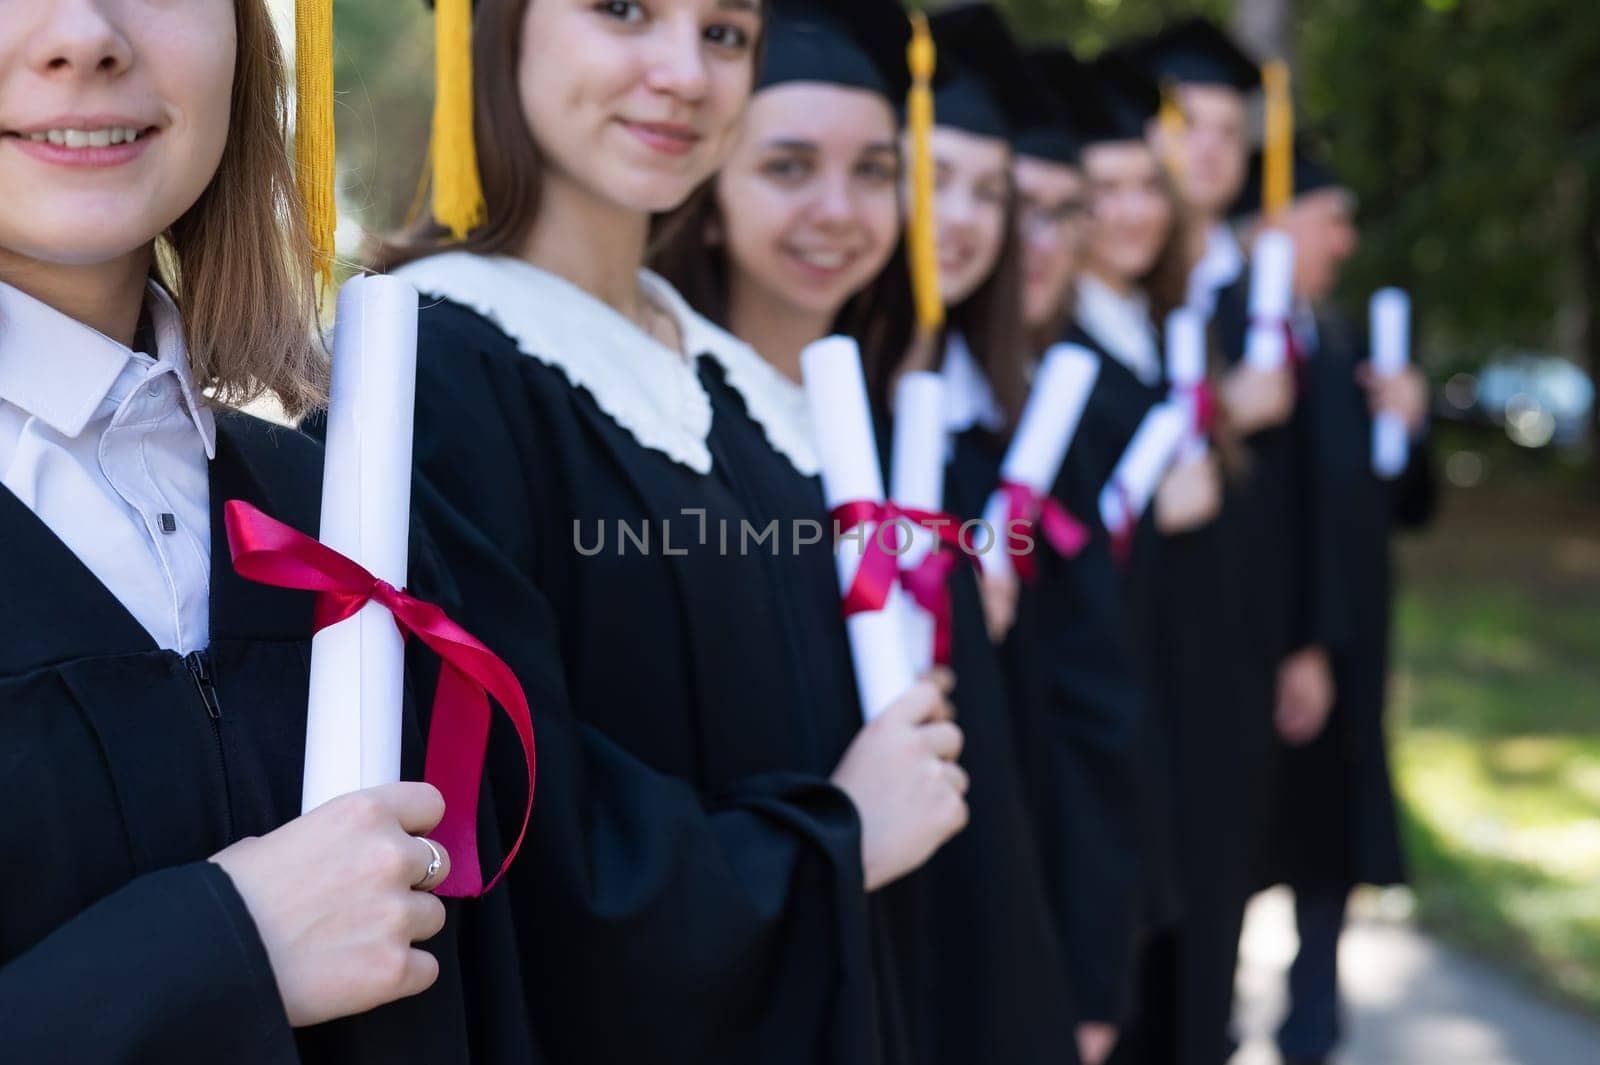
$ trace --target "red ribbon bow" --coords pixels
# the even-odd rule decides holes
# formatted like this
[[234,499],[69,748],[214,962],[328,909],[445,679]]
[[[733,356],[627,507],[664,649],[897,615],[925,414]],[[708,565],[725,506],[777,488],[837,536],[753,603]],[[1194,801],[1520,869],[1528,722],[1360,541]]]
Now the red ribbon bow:
[[[446,804],[445,816],[430,835],[451,854],[451,873],[435,894],[451,897],[479,896],[499,881],[521,847],[530,814],[535,780],[535,753],[530,712],[522,687],[507,664],[433,605],[379,580],[354,561],[238,499],[225,503],[225,522],[234,568],[245,579],[270,586],[316,592],[313,627],[316,632],[356,615],[370,601],[389,610],[402,633],[416,636],[442,658],[442,665],[435,694],[425,762],[425,779],[440,789]],[[527,765],[527,800],[521,830],[493,879],[484,886],[478,856],[476,830],[478,798],[490,727],[489,695],[499,703],[519,733]]]
[[[961,556],[958,522],[952,516],[940,512],[900,507],[894,503],[860,500],[838,505],[830,514],[840,535],[870,523],[874,525],[853,583],[844,598],[843,616],[883,609],[895,580],[899,580],[913,600],[935,619],[934,661],[941,665],[949,664],[953,642],[953,608],[947,582]],[[939,543],[915,567],[902,571],[899,557],[884,541],[883,527],[905,521],[934,532]]]
[[[1037,526],[1051,545],[1063,559],[1075,558],[1088,542],[1090,534],[1087,528],[1052,496],[1019,482],[1002,480],[998,489],[1007,499],[1006,527],[997,536],[997,545],[1003,550],[1008,549],[1010,535],[1017,522],[1023,522],[1030,528]],[[1037,579],[1037,562],[1032,553],[1013,555],[1013,566],[1022,582],[1031,583]]]

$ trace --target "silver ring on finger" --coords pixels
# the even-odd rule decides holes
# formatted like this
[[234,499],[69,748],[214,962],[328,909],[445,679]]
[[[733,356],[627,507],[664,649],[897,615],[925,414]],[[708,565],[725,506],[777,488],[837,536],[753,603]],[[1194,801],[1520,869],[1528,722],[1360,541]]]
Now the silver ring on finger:
[[444,860],[443,855],[436,844],[425,836],[415,836],[414,838],[425,844],[428,848],[432,856],[424,874],[416,883],[412,885],[413,890],[421,890],[432,887],[432,883],[443,868]]

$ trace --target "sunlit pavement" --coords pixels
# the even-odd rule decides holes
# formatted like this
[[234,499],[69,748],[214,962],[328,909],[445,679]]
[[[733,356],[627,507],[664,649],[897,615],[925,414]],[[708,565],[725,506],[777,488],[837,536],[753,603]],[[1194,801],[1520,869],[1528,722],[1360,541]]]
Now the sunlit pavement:
[[[1414,929],[1405,916],[1409,908],[1404,894],[1374,893],[1359,897],[1341,945],[1340,966],[1346,1005],[1346,1045],[1334,1065],[1600,1065],[1600,1026],[1546,1004],[1491,968],[1448,950]],[[1279,1065],[1272,1035],[1286,1008],[1284,977],[1296,945],[1291,896],[1281,889],[1256,898],[1247,917],[1238,976],[1238,1026],[1245,1043],[1230,1065]]]

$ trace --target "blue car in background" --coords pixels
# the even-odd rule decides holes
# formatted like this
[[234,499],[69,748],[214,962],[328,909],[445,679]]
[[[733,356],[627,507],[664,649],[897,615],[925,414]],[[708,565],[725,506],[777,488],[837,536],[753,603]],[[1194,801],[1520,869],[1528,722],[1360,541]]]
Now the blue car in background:
[[1532,449],[1551,448],[1574,449],[1586,441],[1595,399],[1595,387],[1584,370],[1564,357],[1546,353],[1515,351],[1495,356],[1476,374],[1458,373],[1445,384],[1440,413],[1447,418],[1502,426],[1513,443]]

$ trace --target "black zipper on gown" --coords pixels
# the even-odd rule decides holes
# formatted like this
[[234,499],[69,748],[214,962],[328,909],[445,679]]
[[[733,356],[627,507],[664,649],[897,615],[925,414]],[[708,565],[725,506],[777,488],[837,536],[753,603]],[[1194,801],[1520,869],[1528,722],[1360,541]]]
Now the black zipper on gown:
[[221,732],[221,709],[219,696],[214,683],[210,656],[204,649],[187,653],[183,659],[193,681],[209,720],[220,788],[226,838],[231,842],[234,836],[234,823],[225,749]]

